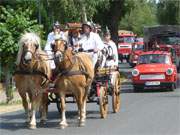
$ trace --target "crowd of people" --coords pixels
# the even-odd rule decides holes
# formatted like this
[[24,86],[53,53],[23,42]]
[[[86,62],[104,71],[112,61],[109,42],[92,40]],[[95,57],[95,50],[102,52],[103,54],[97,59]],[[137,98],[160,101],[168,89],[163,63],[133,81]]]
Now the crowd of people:
[[[76,52],[76,53],[80,52],[84,52],[88,53],[91,56],[93,63],[94,68],[98,60],[99,54],[101,54],[104,56],[106,56],[106,59],[102,61],[100,67],[118,67],[118,56],[117,47],[115,43],[111,40],[111,34],[108,28],[106,26],[106,29],[103,34],[103,38],[102,36],[101,38],[98,32],[99,28],[96,24],[89,22],[88,21],[83,23],[81,28],[81,32],[79,31],[80,29],[75,29],[68,34],[68,35],[64,32],[62,31],[60,23],[57,21],[53,26],[53,31],[48,34],[47,42],[46,45],[44,49],[51,59],[53,56],[52,47],[52,43],[53,45],[55,41],[55,37],[58,35],[59,37],[67,42],[68,47],[72,49],[72,51]],[[50,63],[52,69],[55,69],[55,65],[53,60],[52,59]]]

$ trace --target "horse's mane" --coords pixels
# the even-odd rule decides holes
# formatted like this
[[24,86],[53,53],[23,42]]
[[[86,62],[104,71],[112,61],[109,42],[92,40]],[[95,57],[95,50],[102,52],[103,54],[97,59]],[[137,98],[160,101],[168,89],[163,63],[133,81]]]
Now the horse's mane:
[[16,64],[19,65],[20,63],[22,52],[24,43],[25,44],[29,44],[29,43],[38,45],[39,46],[37,50],[38,51],[42,50],[41,49],[40,43],[40,39],[39,36],[34,33],[30,32],[31,33],[28,33],[27,32],[21,36],[19,43],[19,48],[17,57]]

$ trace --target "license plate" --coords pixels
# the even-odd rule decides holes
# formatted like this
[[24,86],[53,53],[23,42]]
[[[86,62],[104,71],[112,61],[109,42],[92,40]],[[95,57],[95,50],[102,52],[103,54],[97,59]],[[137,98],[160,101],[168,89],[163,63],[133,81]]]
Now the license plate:
[[165,75],[163,74],[155,75],[151,74],[153,75],[150,74],[148,75],[140,75],[140,80],[149,80],[162,79],[160,80],[165,79]]
[[158,81],[149,81],[144,84],[147,86],[156,86],[160,85],[160,82]]

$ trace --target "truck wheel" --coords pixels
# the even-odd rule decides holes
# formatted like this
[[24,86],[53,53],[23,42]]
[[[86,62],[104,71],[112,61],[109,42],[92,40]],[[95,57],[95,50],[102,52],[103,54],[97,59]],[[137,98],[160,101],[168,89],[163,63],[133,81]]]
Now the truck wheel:
[[180,63],[179,61],[179,66],[177,68],[177,72],[180,73]]

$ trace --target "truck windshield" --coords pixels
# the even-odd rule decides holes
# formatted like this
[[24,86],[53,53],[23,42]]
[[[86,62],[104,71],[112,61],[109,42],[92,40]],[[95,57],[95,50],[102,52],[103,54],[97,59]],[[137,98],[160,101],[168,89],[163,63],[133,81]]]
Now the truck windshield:
[[133,50],[144,50],[144,45],[140,44],[137,44],[133,45]]
[[134,37],[128,36],[124,37],[119,37],[119,42],[122,43],[134,43]]
[[159,39],[161,44],[175,45],[180,45],[180,37],[174,37],[176,36],[172,37],[167,36],[163,37],[160,37]]
[[157,63],[166,64],[170,64],[170,61],[168,56],[167,55],[159,54],[148,54],[146,55],[141,55],[138,60],[138,63],[141,64],[146,64]]

